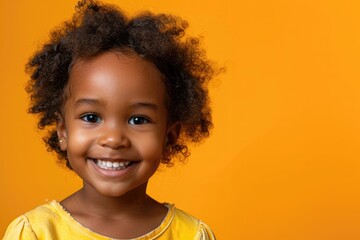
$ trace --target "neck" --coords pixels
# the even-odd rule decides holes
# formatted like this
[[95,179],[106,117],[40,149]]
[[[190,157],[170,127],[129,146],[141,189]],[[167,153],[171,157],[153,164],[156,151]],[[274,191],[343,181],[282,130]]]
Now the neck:
[[95,216],[108,218],[112,216],[117,218],[122,217],[126,217],[130,215],[135,215],[147,209],[156,203],[156,201],[149,197],[146,193],[147,182],[141,186],[118,197],[105,196],[99,193],[91,186],[84,184],[83,188],[74,194],[74,200],[78,206],[84,209],[87,209],[87,212]]

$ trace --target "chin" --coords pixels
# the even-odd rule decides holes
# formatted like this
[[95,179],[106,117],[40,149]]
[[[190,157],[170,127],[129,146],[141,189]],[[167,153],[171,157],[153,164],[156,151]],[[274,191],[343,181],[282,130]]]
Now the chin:
[[97,190],[102,196],[107,197],[121,197],[125,195],[129,192],[128,190],[120,189],[99,189]]
[[146,190],[147,182],[144,183],[137,186],[132,186],[117,185],[113,183],[107,184],[103,186],[94,187],[99,194],[106,197],[123,197],[127,196],[129,197],[133,195],[143,194],[145,195],[146,194]]

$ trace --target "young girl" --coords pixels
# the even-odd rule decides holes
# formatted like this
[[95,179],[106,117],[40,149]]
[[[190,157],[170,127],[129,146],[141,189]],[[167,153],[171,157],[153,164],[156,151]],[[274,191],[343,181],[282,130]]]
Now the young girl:
[[36,208],[17,218],[9,226],[3,239],[192,239],[216,239],[206,224],[169,204],[159,203],[146,194],[148,180],[156,171],[160,163],[171,165],[173,157],[186,158],[189,154],[186,142],[198,142],[208,135],[212,125],[206,84],[214,75],[213,68],[198,45],[198,40],[194,38],[182,39],[188,23],[172,16],[147,13],[129,19],[115,7],[95,2],[82,1],[78,5],[74,17],[51,34],[51,39],[29,61],[27,69],[31,77],[27,89],[31,97],[30,113],[39,114],[39,128],[49,130],[45,140],[48,147],[56,152],[61,160],[83,180],[83,187],[79,190],[60,202],[52,201]]

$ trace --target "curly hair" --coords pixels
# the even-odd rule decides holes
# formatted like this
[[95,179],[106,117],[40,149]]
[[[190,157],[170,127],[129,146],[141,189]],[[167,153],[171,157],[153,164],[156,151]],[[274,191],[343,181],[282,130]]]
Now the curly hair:
[[69,79],[69,74],[72,65],[77,59],[91,57],[104,52],[115,50],[125,53],[130,50],[148,61],[153,62],[165,78],[165,84],[169,98],[168,110],[170,122],[181,122],[179,139],[170,146],[170,157],[162,160],[162,163],[170,165],[172,157],[177,156],[181,159],[188,157],[190,153],[186,144],[190,142],[196,143],[209,136],[209,130],[213,127],[207,87],[207,83],[213,78],[216,73],[213,63],[208,60],[204,50],[200,47],[198,38],[184,37],[188,23],[180,18],[164,14],[156,14],[145,12],[129,19],[117,6],[103,4],[98,2],[85,0],[78,3],[76,7],[76,12],[71,20],[67,21],[50,33],[50,39],[30,59],[26,66],[26,70],[30,77],[26,90],[31,98],[29,113],[39,114],[38,129],[48,129],[44,139],[49,151],[56,151],[59,161],[64,162],[71,170],[66,151],[61,150],[58,143],[59,139],[56,132],[56,123],[66,98],[65,90]]

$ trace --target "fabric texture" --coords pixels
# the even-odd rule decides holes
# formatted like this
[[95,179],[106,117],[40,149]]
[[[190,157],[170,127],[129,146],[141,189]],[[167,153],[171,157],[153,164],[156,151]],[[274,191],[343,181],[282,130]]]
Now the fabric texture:
[[[36,239],[41,240],[74,239],[81,240],[85,239],[102,240],[114,239],[97,234],[79,223],[67,212],[63,208],[60,203],[55,200],[38,207],[15,219],[8,227],[3,240],[15,240],[20,239],[25,240],[31,240]],[[160,240],[179,239],[213,240],[216,238],[208,225],[170,204],[165,204],[168,208],[168,212],[161,225],[147,234],[132,240],[145,240],[156,239]]]

